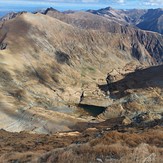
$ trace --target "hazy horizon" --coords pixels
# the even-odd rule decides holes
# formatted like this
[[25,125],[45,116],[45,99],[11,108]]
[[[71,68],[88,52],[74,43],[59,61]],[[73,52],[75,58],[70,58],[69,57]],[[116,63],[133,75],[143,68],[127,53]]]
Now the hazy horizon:
[[1,0],[0,5],[0,15],[1,17],[11,12],[18,12],[22,11],[33,12],[50,7],[52,7],[60,11],[71,10],[79,10],[98,9],[107,7],[111,6],[110,7],[117,9],[136,9],[134,8],[140,9],[159,8],[163,8],[163,1],[161,0],[115,0],[69,0],[59,0],[61,1],[55,0],[15,0],[17,1],[9,0]]

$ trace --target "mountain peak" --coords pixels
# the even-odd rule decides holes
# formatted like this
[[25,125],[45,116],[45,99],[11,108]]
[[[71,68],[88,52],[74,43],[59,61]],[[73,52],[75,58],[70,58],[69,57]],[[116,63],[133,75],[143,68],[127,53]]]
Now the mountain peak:
[[114,10],[112,7],[108,6],[108,7],[101,9],[104,10]]
[[48,8],[44,11],[44,14],[46,14],[50,11],[56,12],[60,12],[52,7],[50,7]]

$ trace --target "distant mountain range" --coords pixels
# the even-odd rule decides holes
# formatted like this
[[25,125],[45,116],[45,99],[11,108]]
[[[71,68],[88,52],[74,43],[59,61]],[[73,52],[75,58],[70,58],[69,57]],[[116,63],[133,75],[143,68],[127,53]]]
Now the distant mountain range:
[[124,24],[128,25],[132,25],[144,30],[147,30],[157,32],[163,34],[163,9],[160,8],[156,9],[141,10],[141,9],[123,10],[116,10],[110,7],[106,8],[98,10],[88,10],[88,12],[102,16],[110,20]]
[[[53,8],[49,8],[35,12],[35,14],[39,13],[50,16],[54,18],[58,19],[68,24],[70,24],[79,28],[86,29],[90,29],[113,33],[126,34],[131,38],[132,55],[139,59],[144,60],[146,57],[141,56],[147,54],[154,57],[154,62],[161,63],[162,61],[162,36],[157,33],[163,34],[163,9],[155,9],[143,10],[139,9],[127,10],[116,10],[110,7],[106,8],[97,10],[89,10],[85,12],[76,12],[74,11],[60,12]],[[3,20],[4,21],[14,18],[19,15],[26,12],[21,12],[17,13],[10,13],[0,19],[2,24]],[[124,49],[126,48],[125,45],[121,45],[124,43],[121,43],[120,47]],[[142,53],[143,47],[145,49]],[[146,29],[149,32],[145,32]],[[155,31],[156,33],[151,33]],[[143,45],[142,49],[141,47]]]
[[[97,15],[101,16],[108,19],[110,21],[112,21],[120,24],[127,25],[139,28],[143,30],[145,30],[157,32],[163,34],[163,10],[162,8],[154,9],[138,9],[120,10],[114,9],[110,7],[106,7],[108,8],[105,8],[97,10],[87,10],[87,12]],[[11,13],[10,13],[1,18],[0,19],[1,20],[9,19],[15,17],[17,13],[13,13],[15,12]],[[60,12],[52,8],[48,8],[48,9],[37,11],[44,14],[45,14],[50,10],[52,10],[58,12]],[[71,14],[76,12],[77,11],[70,10],[68,11],[63,12],[63,14]]]

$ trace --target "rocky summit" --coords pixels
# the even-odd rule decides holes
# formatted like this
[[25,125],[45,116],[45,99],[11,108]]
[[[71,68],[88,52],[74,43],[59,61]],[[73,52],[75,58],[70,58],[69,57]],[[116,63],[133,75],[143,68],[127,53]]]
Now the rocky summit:
[[100,10],[76,11],[60,12],[52,8],[33,13],[24,12],[16,13],[12,13],[0,19],[0,129],[0,158],[1,162],[36,162],[40,163],[67,162],[98,162],[117,162],[160,162],[163,158],[163,88],[163,23],[162,19],[163,15],[162,9],[140,10],[116,10],[109,7]]

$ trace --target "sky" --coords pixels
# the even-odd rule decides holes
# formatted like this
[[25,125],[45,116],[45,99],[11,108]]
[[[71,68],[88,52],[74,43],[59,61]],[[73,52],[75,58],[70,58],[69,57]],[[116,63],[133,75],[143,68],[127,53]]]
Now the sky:
[[60,11],[69,10],[80,10],[97,9],[104,8],[109,6],[116,9],[130,9],[137,8],[141,9],[154,8],[163,8],[163,0],[0,0],[0,16],[2,16],[10,12],[26,11],[30,11],[31,12],[50,7],[52,7]]

